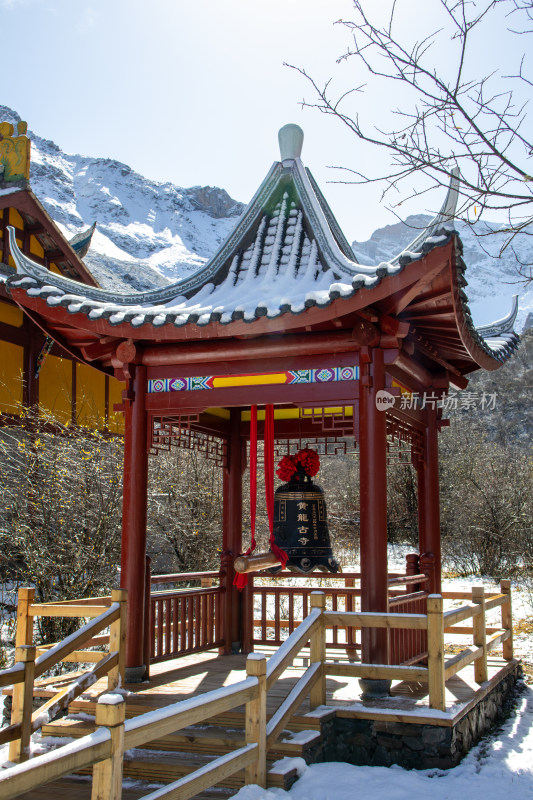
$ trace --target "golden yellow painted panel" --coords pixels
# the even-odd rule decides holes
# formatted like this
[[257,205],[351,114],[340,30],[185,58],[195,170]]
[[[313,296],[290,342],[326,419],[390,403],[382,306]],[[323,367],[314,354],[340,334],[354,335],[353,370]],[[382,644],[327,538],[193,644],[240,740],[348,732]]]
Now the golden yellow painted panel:
[[41,416],[46,417],[48,413],[52,414],[59,422],[66,425],[70,423],[72,415],[72,364],[70,360],[48,355],[42,365],[39,376],[39,404]]
[[223,376],[217,376],[212,379],[213,388],[218,388],[242,386],[264,385],[275,384],[285,384],[287,381],[287,376],[285,372],[277,373],[253,375]]
[[62,275],[62,273],[55,263],[51,263],[49,267],[50,271],[56,274],[61,275]]
[[103,429],[105,424],[105,375],[93,368],[84,364],[76,363],[76,408],[77,424],[86,427]]
[[0,413],[4,413],[19,414],[22,405],[23,393],[23,347],[0,340]]
[[18,210],[11,208],[9,210],[9,221],[12,226],[22,229],[24,225],[22,217],[18,211]]
[[[344,410],[344,415],[348,417],[353,415],[353,406],[347,407],[329,407],[324,409],[318,408],[311,409],[287,408],[282,407],[274,409],[274,415],[275,419],[296,419],[308,417],[314,417],[321,416],[324,412],[327,416],[336,415],[341,415]],[[245,421],[249,422],[251,418],[251,412],[248,410],[241,412],[241,421]],[[265,410],[258,409],[258,420],[265,420]]]
[[44,249],[38,239],[33,235],[30,238],[30,252],[34,255],[44,259]]
[[8,303],[0,302],[0,322],[17,327],[21,327],[23,323],[23,313],[21,309]]
[[110,377],[109,380],[109,409],[108,430],[113,433],[123,434],[124,430],[124,415],[120,412],[114,412],[112,407],[116,404],[120,404],[123,402],[122,397],[122,393],[126,388],[125,382],[120,382],[114,378]]
[[[226,408],[216,408],[207,408],[206,413],[226,420],[230,420],[230,410]],[[242,415],[241,418],[242,420]]]

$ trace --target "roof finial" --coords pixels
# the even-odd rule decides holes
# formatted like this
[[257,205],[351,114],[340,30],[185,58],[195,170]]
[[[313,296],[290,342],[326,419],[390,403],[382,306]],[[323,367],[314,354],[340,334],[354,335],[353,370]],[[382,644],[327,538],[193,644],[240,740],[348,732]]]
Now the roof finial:
[[278,132],[278,136],[281,158],[282,161],[300,158],[302,150],[304,134],[303,130],[296,124],[291,123],[282,127]]
[[27,123],[19,121],[17,127],[18,135],[14,137],[14,126],[10,123],[5,121],[0,123],[0,182],[1,186],[28,181],[30,169],[30,140],[26,137]]

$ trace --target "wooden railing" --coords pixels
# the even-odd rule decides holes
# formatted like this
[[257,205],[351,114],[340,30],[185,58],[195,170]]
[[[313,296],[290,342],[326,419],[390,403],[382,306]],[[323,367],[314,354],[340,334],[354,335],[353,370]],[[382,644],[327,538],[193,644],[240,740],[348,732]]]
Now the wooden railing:
[[[258,645],[280,645],[308,615],[310,607],[310,597],[315,590],[309,586],[254,585],[254,575],[250,574],[246,590],[247,618],[253,620],[250,642],[244,649],[249,650]],[[389,576],[389,610],[398,613],[426,613],[427,592],[419,589],[429,581],[425,574],[405,575],[394,574]],[[355,612],[361,592],[355,585],[360,579],[360,573],[344,573],[337,576],[320,576],[325,582],[342,581],[344,586],[321,588],[326,597],[326,608],[334,612],[341,611]],[[391,663],[400,663],[419,660],[427,656],[427,638],[423,632],[391,631],[390,638]],[[362,645],[356,640],[355,630],[351,628],[339,630],[339,626],[332,626],[327,633],[327,649],[346,650],[350,658],[355,658]],[[309,580],[309,576],[291,574],[290,579],[299,578]],[[273,576],[273,583],[288,575]],[[405,593],[399,593],[400,586],[405,586]],[[256,573],[255,578],[265,577]],[[413,592],[412,587],[419,591]]]
[[[92,800],[120,800],[122,793],[122,764],[125,750],[145,745],[190,725],[198,724],[245,704],[245,746],[219,757],[192,773],[145,796],[144,800],[187,799],[244,769],[246,782],[266,786],[266,755],[307,694],[312,708],[326,703],[326,676],[335,675],[382,679],[423,681],[429,683],[429,699],[431,708],[445,710],[445,680],[473,661],[477,682],[487,681],[486,652],[503,643],[504,659],[512,660],[512,624],[510,583],[503,580],[500,593],[486,596],[483,589],[475,588],[469,596],[471,603],[443,612],[443,596],[429,595],[427,614],[368,613],[326,610],[326,594],[321,592],[311,593],[309,614],[269,660],[262,654],[249,654],[246,665],[247,676],[245,680],[125,721],[125,705],[122,697],[108,694],[100,698],[96,712],[97,731],[59,749],[0,773],[0,797],[7,800],[74,771],[93,766]],[[428,632],[428,666],[412,666],[329,662],[326,657],[326,629],[334,626],[355,629],[370,628],[403,629]],[[310,646],[310,665],[267,723],[266,695],[308,642]],[[444,631],[474,636],[473,646],[446,661],[444,653]],[[485,612],[501,606],[501,629],[485,628]],[[472,627],[457,627],[460,623],[472,617]],[[11,679],[25,668],[18,666],[11,670]],[[457,599],[457,593],[446,593],[447,597]]]
[[150,662],[154,663],[184,655],[211,649],[223,645],[222,624],[222,600],[225,588],[219,586],[212,586],[213,580],[219,578],[220,572],[198,572],[151,576],[151,586],[170,584],[201,582],[200,588],[180,588],[169,591],[152,592],[150,596],[150,628],[149,632],[150,652]]
[[[247,678],[239,683],[208,692],[125,721],[125,702],[121,696],[107,694],[100,698],[96,710],[97,731],[79,740],[0,773],[0,797],[7,800],[75,771],[93,767],[92,800],[119,800],[122,796],[122,774],[124,751],[133,748],[138,748],[188,726],[198,724],[245,704],[245,745],[217,759],[157,791],[146,795],[144,800],[161,800],[175,798],[186,800],[244,769],[246,782],[266,787],[266,758],[268,749],[275,743],[290,717],[308,693],[313,706],[325,699],[321,690],[317,693],[314,685],[322,676],[322,659],[324,655],[320,649],[321,608],[317,606],[310,613],[305,621],[268,662],[263,654],[250,654],[246,664]],[[267,692],[311,639],[311,657],[313,662],[267,724],[266,706]],[[319,595],[311,604],[322,602]]]
[[[512,614],[510,581],[501,581],[501,593],[485,596],[483,587],[474,587],[471,594],[447,592],[444,596],[449,599],[471,599],[470,603],[459,608],[443,611],[443,595],[429,595],[427,599],[427,614],[419,614],[324,612],[325,627],[336,625],[357,628],[366,627],[425,632],[428,644],[427,666],[395,665],[383,664],[323,662],[325,675],[335,675],[375,679],[428,682],[430,707],[439,710],[446,710],[444,682],[473,661],[475,679],[479,684],[488,680],[487,659],[488,652],[503,644],[503,658],[511,661],[513,657],[512,636]],[[465,647],[461,652],[446,659],[444,632],[473,636],[473,644]],[[485,612],[501,606],[501,628],[486,627]],[[457,627],[458,623],[470,618],[473,622],[472,627]]]
[[[409,665],[424,660],[427,656],[427,631],[421,630],[394,629],[389,631],[389,660],[391,664],[402,664]],[[427,614],[427,601],[428,593],[424,591],[417,591],[389,598],[389,612],[404,614]]]
[[[114,590],[109,601],[105,598],[60,603],[34,604],[34,589],[22,588],[18,594],[15,666],[0,673],[0,688],[13,685],[11,725],[0,730],[0,745],[9,742],[9,760],[15,762],[25,761],[28,757],[31,734],[58,715],[71,702],[97,680],[107,675],[109,691],[120,687],[124,681],[125,647],[126,596],[125,590]],[[35,680],[61,662],[94,663],[92,669],[76,676],[71,682],[32,713]],[[83,617],[91,620],[78,630],[59,643],[38,648],[33,645],[33,620],[37,617]],[[108,645],[107,652],[81,649],[97,645]],[[98,635],[108,627],[109,635]]]

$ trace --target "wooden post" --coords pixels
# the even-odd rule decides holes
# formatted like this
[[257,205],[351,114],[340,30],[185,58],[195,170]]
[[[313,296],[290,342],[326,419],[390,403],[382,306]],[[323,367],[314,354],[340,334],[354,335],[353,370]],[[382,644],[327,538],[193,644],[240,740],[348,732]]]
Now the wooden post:
[[16,621],[16,636],[15,647],[33,644],[33,617],[29,615],[29,609],[34,600],[35,592],[35,588],[20,588],[18,591],[18,599]]
[[17,763],[25,761],[29,758],[30,742],[32,730],[32,708],[35,670],[35,659],[36,647],[32,645],[23,645],[16,647],[15,662],[24,664],[24,682],[14,685],[11,724],[21,724],[21,731],[20,738],[11,742],[9,746],[9,760]]
[[236,643],[242,642],[240,613],[241,603],[241,592],[233,585],[234,573],[233,563],[236,556],[242,551],[242,477],[245,461],[240,433],[241,408],[230,408],[229,434],[227,452],[227,465],[223,471],[223,541],[221,554],[223,575],[221,582],[224,588],[223,601],[223,621],[222,628],[224,644],[220,654],[231,654]]
[[[346,629],[346,641],[347,639],[346,653],[349,661],[352,662],[359,660],[356,644],[356,629],[350,627]],[[346,592],[346,610],[351,612],[356,611],[355,594],[351,592]],[[344,577],[345,589],[351,589],[355,588],[355,579]]]
[[419,574],[419,554],[415,553],[411,553],[406,555],[406,575],[411,576]]
[[[326,631],[324,621],[325,602],[326,598],[323,592],[313,591],[310,596],[311,610],[318,607],[321,611],[321,615],[319,621],[319,627],[311,633],[310,644],[310,660],[311,664],[319,662],[324,664],[326,657]],[[323,672],[310,690],[310,706],[311,710],[318,706],[326,704],[326,680]]]
[[479,587],[472,587],[472,603],[481,605],[481,613],[473,616],[473,645],[484,649],[480,657],[474,661],[474,672],[476,682],[481,684],[488,680],[487,661],[486,628],[485,599],[484,586]]
[[149,680],[150,674],[150,665],[152,650],[152,612],[151,589],[151,558],[146,555],[145,580],[145,592],[144,615],[144,627],[143,646],[144,654],[143,659],[145,667],[144,680]]
[[146,381],[146,366],[132,366],[133,379],[128,382],[129,391],[134,397],[126,403],[125,424],[122,535],[121,570],[121,584],[128,592],[127,635],[126,667],[128,672],[128,680],[138,682],[142,680],[144,673],[144,648],[143,644],[144,622],[146,535],[146,520],[148,465],[147,442],[147,418],[145,405]]
[[122,780],[124,749],[124,725],[126,705],[124,699],[120,698],[119,702],[111,704],[98,702],[96,706],[96,725],[109,727],[111,737],[111,757],[94,765],[93,774],[91,800],[121,800],[122,794]]
[[[361,611],[366,612],[388,612],[387,530],[387,470],[386,465],[387,449],[386,426],[386,410],[378,406],[378,392],[385,389],[384,350],[369,347],[366,353],[361,352],[361,372],[359,408],[360,482],[360,549],[361,571]],[[362,660],[367,663],[388,664],[388,633],[387,629],[365,628],[362,632]]]
[[435,568],[435,559],[433,553],[429,552],[425,552],[420,555],[419,563],[420,570],[428,579],[424,587],[425,590],[429,593],[438,593],[435,588],[437,584],[437,578]]
[[120,603],[120,618],[110,625],[109,652],[117,651],[119,654],[118,664],[108,673],[108,690],[111,691],[114,689],[123,687],[125,682],[126,635],[126,615],[127,591],[122,589],[112,590],[111,597],[113,603]]
[[243,626],[242,653],[247,654],[253,652],[254,648],[253,642],[254,624],[254,575],[248,575],[248,582],[243,591],[242,605],[243,621]]
[[428,621],[428,664],[429,694],[430,708],[446,711],[445,692],[444,633],[443,600],[442,595],[429,595],[427,599]]
[[417,490],[418,520],[418,529],[419,551],[420,554],[424,553],[427,549],[426,545],[425,524],[426,526],[425,505],[425,481],[424,454],[416,460]]
[[257,677],[259,682],[257,698],[246,703],[245,720],[245,726],[246,744],[258,743],[258,756],[256,762],[245,768],[245,784],[256,784],[266,789],[266,703],[267,694],[266,673],[267,662],[265,654],[254,654],[247,656],[246,667],[247,675]]
[[422,505],[424,516],[424,550],[431,552],[435,558],[434,575],[434,584],[430,591],[434,593],[441,593],[441,556],[440,523],[439,465],[439,456],[437,418],[437,409],[427,408],[426,413],[426,425],[424,435],[424,470],[423,489],[425,496]]
[[513,660],[513,639],[512,616],[511,580],[502,580],[500,584],[501,593],[508,595],[508,601],[501,605],[501,623],[504,630],[509,631],[509,637],[503,644],[503,658],[506,660]]
[[[19,588],[18,593],[15,645],[18,653],[20,649],[33,644],[33,616],[29,616],[29,609],[34,599],[35,593],[35,588]],[[20,683],[13,686],[11,723],[14,724],[22,721],[22,711],[25,701],[25,693],[27,689],[25,680],[24,684]],[[19,761],[19,754],[23,749],[22,742],[16,741],[10,743],[9,750],[9,760],[15,762]],[[32,682],[31,690],[33,694],[33,682]],[[30,718],[31,716],[31,700],[30,702]]]
[[[419,554],[415,553],[411,553],[406,555],[406,576],[411,576],[420,574],[420,558]],[[410,585],[406,586],[405,593],[408,594],[411,592],[415,592],[420,591],[421,587],[420,584]]]

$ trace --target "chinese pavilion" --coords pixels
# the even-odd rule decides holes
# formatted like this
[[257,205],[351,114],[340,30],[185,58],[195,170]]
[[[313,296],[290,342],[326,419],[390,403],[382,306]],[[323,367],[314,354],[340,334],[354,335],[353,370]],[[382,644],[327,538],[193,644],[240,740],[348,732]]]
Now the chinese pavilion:
[[[11,253],[17,272],[6,280],[10,296],[45,332],[75,358],[127,383],[122,408],[125,418],[122,584],[128,591],[128,663],[130,677],[143,673],[147,478],[148,452],[174,443],[206,449],[224,468],[224,506],[222,539],[224,652],[243,639],[238,592],[233,585],[233,561],[242,549],[242,480],[252,405],[274,405],[275,439],[340,443],[352,438],[360,456],[361,610],[387,612],[387,512],[386,467],[388,441],[395,437],[409,446],[418,477],[420,554],[433,553],[436,566],[430,590],[440,589],[440,540],[438,464],[438,433],[444,422],[436,403],[451,387],[466,388],[469,374],[479,368],[495,370],[516,350],[518,339],[512,328],[517,311],[491,326],[475,329],[467,304],[461,243],[452,226],[458,187],[452,182],[442,211],[392,262],[371,266],[359,264],[310,171],[300,161],[303,133],[297,125],[286,125],[280,132],[281,160],[275,162],[233,231],[215,255],[193,276],[162,289],[129,295],[106,291],[48,271],[30,252],[21,251],[15,228],[10,229]],[[387,664],[387,630],[369,629],[363,642],[364,662]],[[422,402],[401,403],[401,394],[422,397]]]

